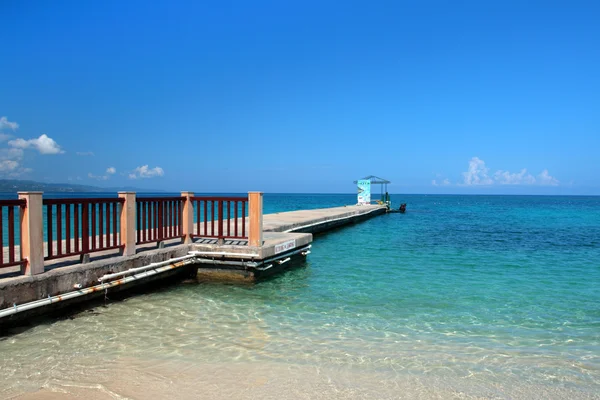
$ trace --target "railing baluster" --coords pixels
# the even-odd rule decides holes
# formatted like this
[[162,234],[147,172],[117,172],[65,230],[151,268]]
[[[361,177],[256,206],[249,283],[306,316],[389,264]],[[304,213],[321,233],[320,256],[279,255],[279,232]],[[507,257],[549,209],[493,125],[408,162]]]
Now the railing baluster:
[[208,236],[208,201],[206,200],[203,201],[204,213],[204,236]]
[[165,239],[169,237],[170,221],[170,212],[169,208],[170,206],[170,202],[166,201],[162,201],[164,216],[163,219],[164,228],[163,233],[163,237],[161,238]]
[[169,236],[172,238],[174,236],[175,228],[175,201],[170,201],[170,208],[169,206],[171,216],[169,216],[170,223],[169,232]]
[[163,213],[164,215],[163,203],[161,202],[157,202],[158,204],[158,236],[156,239],[160,241],[163,238],[164,234],[163,229],[164,217]]
[[214,221],[215,223],[215,202],[213,199],[211,202],[211,236],[215,237]]
[[177,236],[177,230],[178,224],[177,217],[178,201],[173,201],[172,208],[172,218],[171,216],[172,223],[172,231],[171,236],[172,238]]
[[80,246],[79,225],[79,204],[74,204],[74,243],[75,251],[77,254],[80,250]]
[[141,243],[151,241],[153,237],[153,202],[151,201],[141,200],[141,214],[137,217],[141,220],[141,224],[146,226],[142,228],[143,232],[141,236]]
[[159,214],[161,212],[160,205],[158,201],[152,201],[153,206],[153,210],[155,221],[153,232],[152,240],[154,241],[158,241],[160,236],[160,229],[161,218]]
[[56,216],[57,236],[56,234],[57,239],[56,244],[57,242],[57,255],[61,255],[62,253],[62,206],[61,204],[57,204],[56,209],[57,211]]
[[89,220],[89,208],[90,202],[82,202],[82,230],[81,234],[82,240],[82,253],[88,253],[90,248],[90,243]]
[[242,222],[242,237],[246,237],[246,232],[245,228],[246,216],[245,209],[246,201],[242,201],[242,216],[241,214]]
[[52,220],[52,206],[53,205],[49,204],[46,206],[47,228],[47,249],[48,255],[50,258],[53,254],[53,249]]
[[162,201],[164,202],[161,202],[163,209],[163,234],[162,239],[166,239],[169,235],[169,204],[170,203]]
[[117,202],[113,203],[113,246],[117,246],[119,242],[117,240],[118,227],[117,220]]
[[136,219],[137,231],[136,229],[137,235],[137,242],[140,243],[141,241],[141,210],[142,204],[141,202],[137,202],[136,207],[137,207],[137,211],[136,215],[137,215]]
[[[26,202],[18,206],[19,208],[18,224],[17,225],[19,229],[19,261],[22,267],[26,266],[27,261],[23,256],[23,245],[22,247],[23,240],[22,235],[23,233],[21,229],[22,225],[21,224],[22,219],[23,221],[25,211],[27,206]],[[0,245],[2,243],[1,239],[0,241]],[[0,246],[0,250],[4,250],[1,248]],[[0,210],[1,212],[1,207]],[[1,223],[0,226],[1,228]]]
[[103,224],[104,220],[103,203],[99,202],[98,204],[99,210],[99,234],[99,249],[105,248],[104,247],[104,242],[103,238],[104,238]]
[[65,214],[65,218],[66,240],[66,253],[69,254],[71,253],[71,206],[70,204],[66,204]]
[[[184,207],[183,201],[179,201],[178,204],[178,229],[177,236],[181,237],[183,234],[183,205]],[[192,201],[189,198],[185,201]],[[189,228],[193,228],[193,226]]]
[[230,236],[231,234],[230,224],[231,220],[231,201],[227,201],[227,235]]
[[169,201],[169,237],[173,238],[173,233],[175,230],[175,202],[173,201]]
[[218,236],[219,240],[224,238],[223,227],[223,202],[222,200],[218,200]]
[[152,214],[153,202],[149,201],[145,201],[146,207],[145,207],[146,229],[147,232],[145,241],[151,241],[155,239],[153,239],[152,218]]
[[178,201],[173,201],[172,209],[173,213],[172,218],[172,238],[177,237],[178,223],[177,215],[178,211]]
[[141,242],[143,243],[152,240],[152,216],[151,218],[152,210],[152,201],[141,200],[141,213],[139,217],[141,221],[141,228],[142,232],[141,237]]
[[160,241],[165,238],[165,231],[166,221],[165,214],[166,216],[165,206],[164,202],[160,201],[157,201],[157,206],[159,210],[159,227],[157,240]]
[[160,209],[158,206],[158,201],[153,201],[152,203],[154,206],[154,219],[155,217],[154,224],[154,235],[151,240],[158,240],[158,236],[160,231],[160,224],[159,226],[160,219],[158,215]]
[[234,232],[234,237],[238,237],[238,201],[235,201],[234,203],[234,207],[235,213],[234,211],[235,217],[235,221],[234,228],[235,234]]
[[167,239],[170,235],[169,230],[170,232],[170,214],[171,216],[170,209],[170,203],[169,201],[165,201],[161,203],[163,204],[164,216],[163,223],[164,221],[164,232],[163,239]]
[[105,243],[106,241],[106,247],[110,247],[111,246],[110,241],[110,235],[111,231],[110,226],[110,203],[106,203],[106,217],[105,221],[106,229],[106,238]]
[[175,216],[175,220],[174,233],[175,237],[179,237],[181,236],[182,228],[181,230],[182,223],[180,214],[181,212],[181,208],[182,202],[178,200],[175,204],[175,209],[176,211]]
[[159,228],[160,230],[159,221],[159,203],[156,201],[153,202],[154,207],[155,223],[153,241],[157,241],[159,238]]
[[164,202],[165,214],[165,234],[164,238],[166,239],[166,238],[170,237],[171,221],[171,214],[172,216],[171,209],[171,203],[170,201],[166,201]]
[[147,224],[148,204],[149,202],[144,201],[142,204],[143,211],[142,212],[142,219],[143,241],[147,241],[147,232],[148,228]]
[[15,240],[14,217],[14,206],[8,206],[8,226],[9,248],[9,263],[13,263],[15,260]]
[[91,221],[92,225],[92,231],[91,235],[92,239],[92,244],[91,248],[92,250],[96,250],[96,203],[91,201],[92,217]]
[[201,201],[193,201],[195,202],[196,216],[196,235],[199,236],[200,236],[201,233],[200,228],[201,221],[200,214]]

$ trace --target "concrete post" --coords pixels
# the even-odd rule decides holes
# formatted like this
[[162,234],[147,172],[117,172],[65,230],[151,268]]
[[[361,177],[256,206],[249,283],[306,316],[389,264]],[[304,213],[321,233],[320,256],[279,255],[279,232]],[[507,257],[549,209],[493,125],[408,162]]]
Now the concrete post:
[[181,241],[185,244],[192,243],[193,227],[193,204],[191,198],[195,196],[193,192],[181,192],[181,196],[186,198],[183,205],[182,216],[182,222],[183,230],[182,235],[184,235]]
[[124,198],[126,203],[122,204],[120,218],[120,235],[121,245],[125,246],[122,251],[122,255],[127,256],[136,255],[136,192],[119,192],[118,194],[119,198]]
[[249,246],[262,246],[263,242],[263,192],[248,192],[249,202],[249,234],[248,236]]
[[44,250],[43,233],[42,192],[18,192],[19,199],[23,199],[28,203],[23,211],[22,209],[20,220],[21,236],[21,258],[27,260],[26,264],[22,267],[22,274],[33,275],[44,273]]

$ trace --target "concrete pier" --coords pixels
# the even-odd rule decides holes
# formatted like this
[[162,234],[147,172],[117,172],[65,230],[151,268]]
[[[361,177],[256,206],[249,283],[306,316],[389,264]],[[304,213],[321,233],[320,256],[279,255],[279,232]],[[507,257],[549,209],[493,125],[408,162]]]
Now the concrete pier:
[[[98,256],[89,263],[63,266],[35,275],[25,275],[0,279],[0,325],[7,321],[14,321],[35,314],[40,314],[47,308],[80,301],[115,290],[122,290],[175,275],[196,276],[202,280],[219,280],[253,282],[263,277],[277,273],[304,260],[309,253],[314,234],[327,231],[344,225],[356,223],[386,212],[385,206],[365,205],[275,213],[262,216],[261,230],[252,236],[256,241],[252,244],[247,240],[220,240],[212,238],[185,238],[182,245],[180,240],[171,241],[173,245],[162,248],[143,249],[136,254],[129,254],[126,250],[123,255],[108,254]],[[22,312],[17,310],[34,301],[45,301],[44,306]],[[108,274],[123,273],[118,278],[102,280]],[[250,225],[251,215],[246,220]]]

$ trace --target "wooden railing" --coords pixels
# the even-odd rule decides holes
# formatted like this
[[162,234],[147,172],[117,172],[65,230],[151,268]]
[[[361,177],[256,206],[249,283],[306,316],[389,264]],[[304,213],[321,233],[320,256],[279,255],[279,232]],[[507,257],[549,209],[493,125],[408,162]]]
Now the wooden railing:
[[[23,266],[26,261],[22,259],[20,245],[17,250],[16,242],[20,242],[20,221],[23,210],[26,206],[25,200],[0,200],[0,243],[2,246],[2,251],[0,251],[0,268],[16,266]],[[4,245],[6,241],[7,245],[7,253]],[[6,219],[5,216],[5,209],[6,211]]]
[[136,200],[137,210],[136,217],[137,235],[136,244],[143,244],[161,241],[183,237],[183,223],[182,214],[184,197],[154,197],[150,198],[138,197]]
[[136,197],[135,192],[119,192],[119,198],[43,199],[42,192],[19,192],[19,200],[0,200],[0,243],[3,247],[0,253],[0,268],[21,266],[22,273],[32,275],[44,273],[46,265],[45,261],[81,255],[82,261],[87,262],[89,253],[119,249],[122,256],[135,256],[138,245],[169,240],[181,239],[185,243],[191,243],[194,237],[247,240],[249,246],[262,246],[262,192],[249,192],[248,197],[197,197],[191,192],[182,192],[181,197]]
[[85,198],[83,199],[44,199],[43,204],[46,209],[46,243],[44,255],[44,260],[49,260],[120,248],[122,247],[119,237],[118,217],[120,212],[119,205],[124,203],[124,199],[116,198]]
[[215,238],[222,239],[248,239],[246,228],[246,213],[248,201],[248,197],[192,197],[191,199],[195,212],[196,228],[193,237]]

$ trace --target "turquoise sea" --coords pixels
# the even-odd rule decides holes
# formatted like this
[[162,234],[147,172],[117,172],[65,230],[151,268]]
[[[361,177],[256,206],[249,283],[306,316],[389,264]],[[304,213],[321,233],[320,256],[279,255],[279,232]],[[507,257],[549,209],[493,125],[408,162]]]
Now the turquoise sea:
[[[38,391],[96,398],[425,398],[600,398],[600,197],[391,195],[395,205],[407,202],[407,214],[389,214],[317,236],[306,264],[258,284],[247,286],[185,282],[97,307],[68,318],[46,321],[0,339],[0,398]],[[355,195],[266,195],[264,201],[266,213],[354,204]]]

